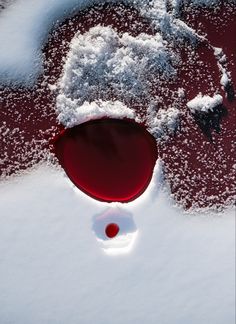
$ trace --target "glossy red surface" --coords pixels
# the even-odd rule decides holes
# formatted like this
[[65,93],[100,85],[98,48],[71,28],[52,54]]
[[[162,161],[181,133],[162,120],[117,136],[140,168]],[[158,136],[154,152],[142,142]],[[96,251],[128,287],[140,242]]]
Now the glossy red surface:
[[108,224],[105,229],[106,236],[109,238],[113,238],[116,237],[119,232],[120,229],[118,225],[114,223],[110,223],[112,224]]
[[66,130],[59,136],[55,142],[55,152],[60,163],[73,183],[88,195],[99,200],[111,202],[114,201],[124,202],[133,200],[143,193],[150,182],[157,157],[157,147],[155,139],[147,132],[145,128],[136,123],[124,120],[110,119],[102,119],[88,122]]

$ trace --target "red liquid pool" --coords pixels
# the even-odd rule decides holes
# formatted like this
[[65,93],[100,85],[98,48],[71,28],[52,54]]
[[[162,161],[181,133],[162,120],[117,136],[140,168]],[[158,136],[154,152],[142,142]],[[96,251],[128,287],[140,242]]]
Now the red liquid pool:
[[88,122],[64,131],[57,139],[55,143],[55,151],[60,163],[73,183],[79,188],[87,194],[99,200],[111,202],[114,201],[125,202],[133,200],[139,196],[147,187],[151,179],[153,171],[157,158],[157,147],[155,139],[141,126],[135,123],[124,120],[110,119],[102,119]]

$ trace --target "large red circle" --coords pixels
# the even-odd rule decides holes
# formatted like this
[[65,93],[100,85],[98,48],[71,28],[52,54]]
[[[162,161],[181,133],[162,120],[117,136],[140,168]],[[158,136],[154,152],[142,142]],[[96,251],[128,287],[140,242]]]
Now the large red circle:
[[66,130],[60,134],[55,143],[55,153],[68,176],[75,185],[90,196],[98,200],[110,202],[114,201],[125,202],[133,200],[143,193],[150,182],[157,157],[157,148],[155,140],[149,132],[142,126],[132,121],[112,119],[101,119],[87,122]]

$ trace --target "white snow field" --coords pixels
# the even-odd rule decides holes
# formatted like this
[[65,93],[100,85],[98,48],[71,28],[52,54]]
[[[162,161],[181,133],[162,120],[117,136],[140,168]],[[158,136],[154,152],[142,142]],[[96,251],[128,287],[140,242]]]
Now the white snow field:
[[[104,252],[101,245],[102,229],[98,227],[102,212],[106,214],[111,205],[93,200],[80,192],[72,188],[62,171],[43,165],[20,177],[0,184],[0,324],[57,324],[62,323],[79,324],[93,323],[100,324],[120,323],[205,324],[234,324],[234,317],[235,223],[233,210],[220,214],[187,214],[173,206],[164,190],[157,191],[160,168],[145,194],[132,203],[119,205],[124,216],[130,215],[130,223],[124,236],[136,231],[136,239],[130,251],[123,253],[121,248],[114,256]],[[110,248],[118,246],[110,240]],[[97,232],[92,231],[96,222]]]
[[[162,180],[161,173],[161,163],[158,162],[152,181],[145,193],[133,202],[125,204],[99,202],[87,196],[71,185],[61,169],[43,163],[22,174],[0,182],[0,324],[158,324],[234,324],[235,314],[235,212],[233,208],[218,213],[198,211],[188,213],[176,206]],[[100,1],[84,0],[16,0],[0,13],[0,83],[17,82],[30,84],[42,67],[41,47],[55,19],[62,19],[75,7],[79,9]],[[141,9],[157,23],[160,17],[166,14],[165,0],[154,0],[151,7],[146,7],[148,0],[126,0]],[[156,132],[161,134],[162,128],[158,125],[165,122],[169,128],[174,128],[172,116],[178,117],[176,111],[172,110],[168,113],[162,112],[150,127],[156,127]],[[104,232],[105,225],[115,220],[119,224],[121,231],[117,238],[110,240],[106,239]],[[181,36],[182,32],[193,36],[193,32],[177,20],[169,27],[168,32]],[[93,114],[102,115],[107,106],[103,103],[99,105],[90,105],[88,110]],[[219,0],[194,0],[193,3],[214,5]],[[177,8],[184,0],[171,0],[172,5]],[[126,109],[125,114],[132,115],[132,110]],[[205,104],[197,105],[197,109],[205,108]],[[86,116],[82,113],[79,118],[86,121]]]

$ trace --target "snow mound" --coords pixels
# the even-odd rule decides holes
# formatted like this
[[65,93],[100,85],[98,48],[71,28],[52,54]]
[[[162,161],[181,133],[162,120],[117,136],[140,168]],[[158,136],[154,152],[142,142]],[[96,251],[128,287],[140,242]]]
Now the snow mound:
[[[126,33],[121,36],[112,28],[98,26],[90,29],[87,33],[83,34],[78,33],[72,41],[69,53],[64,68],[63,75],[58,85],[57,110],[59,114],[59,120],[67,126],[71,126],[83,122],[85,114],[93,117],[93,112],[98,112],[97,117],[106,116],[113,117],[118,116],[117,112],[120,111],[120,118],[127,117],[133,117],[130,109],[120,104],[117,105],[117,101],[130,103],[132,100],[141,101],[143,97],[148,97],[149,101],[154,100],[151,96],[151,88],[157,78],[160,84],[162,79],[166,79],[173,78],[176,73],[175,67],[178,62],[178,55],[169,50],[167,42],[162,37],[159,33],[154,36],[143,34],[134,37]],[[110,104],[110,98],[116,98],[116,103]],[[93,102],[95,98],[101,103]]]
[[173,134],[176,130],[178,126],[179,122],[180,113],[179,109],[171,107],[172,108],[164,109],[160,108],[156,114],[150,113],[148,117],[148,125],[150,133],[154,135],[154,136],[157,140],[168,139],[168,136]]
[[203,112],[207,113],[214,110],[217,106],[221,105],[223,101],[223,97],[221,95],[217,94],[216,94],[212,97],[211,97],[207,95],[203,95],[200,93],[193,99],[187,103],[187,107],[189,108],[192,113]]

